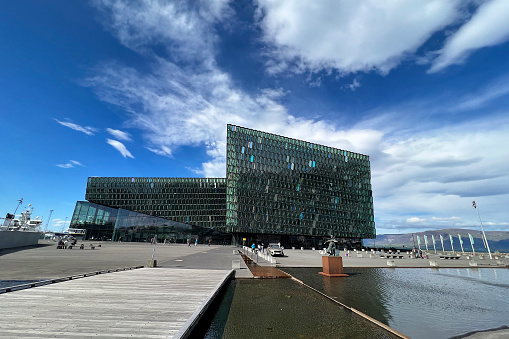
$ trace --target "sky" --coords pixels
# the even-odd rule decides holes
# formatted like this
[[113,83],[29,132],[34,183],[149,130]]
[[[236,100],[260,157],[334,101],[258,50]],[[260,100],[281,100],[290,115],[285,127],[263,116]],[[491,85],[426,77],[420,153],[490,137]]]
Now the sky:
[[47,229],[59,231],[68,226],[77,200],[84,200],[87,177],[225,177],[226,124],[228,123],[370,155],[376,228],[378,234],[403,233],[446,228],[479,228],[479,215],[486,230],[509,230],[509,19],[509,0],[431,0],[353,1],[259,0],[121,1],[16,0],[0,3],[0,147],[3,160],[0,170],[0,214],[13,213],[20,198],[34,206],[34,216],[42,217]]

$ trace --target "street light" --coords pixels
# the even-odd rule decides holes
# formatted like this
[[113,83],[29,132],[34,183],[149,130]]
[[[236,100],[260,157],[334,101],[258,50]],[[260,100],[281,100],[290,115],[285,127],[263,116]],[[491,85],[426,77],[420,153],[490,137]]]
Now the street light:
[[484,231],[481,219],[479,212],[479,210],[477,208],[475,201],[472,201],[472,205],[474,209],[476,209],[480,222],[481,227],[484,238],[488,251],[490,259],[492,259],[492,255],[489,246],[488,241],[485,234],[485,231]]
[[66,215],[62,230],[62,234],[64,232],[65,226],[68,218]]

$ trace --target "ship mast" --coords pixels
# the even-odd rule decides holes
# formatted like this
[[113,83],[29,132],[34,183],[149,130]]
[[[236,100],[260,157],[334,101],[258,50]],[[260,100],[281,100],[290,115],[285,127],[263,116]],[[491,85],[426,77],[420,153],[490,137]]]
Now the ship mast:
[[19,202],[15,210],[14,215],[12,219],[10,219],[8,227],[9,228],[11,224],[13,219],[15,218],[17,210],[22,203],[23,202],[23,198],[22,198],[17,201]]
[[54,210],[52,209],[50,209],[50,214],[46,223],[44,231],[45,232],[47,231],[49,222],[51,218],[52,214]]

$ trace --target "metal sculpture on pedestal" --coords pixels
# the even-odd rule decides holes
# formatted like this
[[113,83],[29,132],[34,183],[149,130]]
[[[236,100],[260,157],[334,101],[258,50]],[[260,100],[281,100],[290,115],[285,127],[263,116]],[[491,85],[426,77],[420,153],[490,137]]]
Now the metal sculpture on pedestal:
[[319,274],[329,277],[348,277],[348,275],[343,273],[343,267],[342,258],[339,251],[338,246],[339,241],[331,236],[331,238],[325,242],[329,244],[326,250],[327,255],[322,255],[322,264],[323,272],[319,272]]

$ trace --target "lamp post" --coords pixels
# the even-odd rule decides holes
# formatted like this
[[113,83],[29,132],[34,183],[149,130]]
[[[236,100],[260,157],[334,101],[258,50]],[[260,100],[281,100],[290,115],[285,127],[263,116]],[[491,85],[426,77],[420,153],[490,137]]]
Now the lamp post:
[[66,223],[68,218],[66,215],[65,219],[62,229],[62,234],[64,232]]
[[492,259],[492,255],[489,246],[488,241],[486,237],[485,232],[483,227],[481,218],[479,212],[479,211],[477,208],[475,201],[472,201],[472,205],[474,209],[476,209],[479,219],[483,235],[484,239],[486,243],[486,244],[490,259]]

